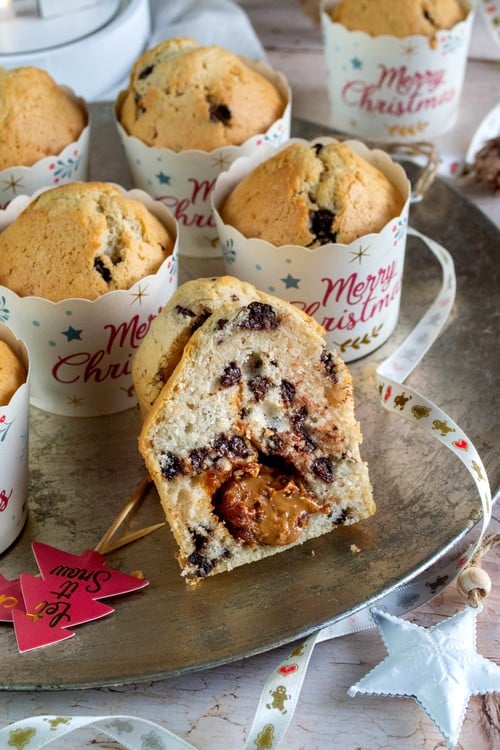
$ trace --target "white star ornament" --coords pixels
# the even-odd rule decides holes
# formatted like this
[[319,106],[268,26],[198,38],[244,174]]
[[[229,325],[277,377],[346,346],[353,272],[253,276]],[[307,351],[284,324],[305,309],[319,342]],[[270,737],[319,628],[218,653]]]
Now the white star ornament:
[[440,730],[450,747],[454,747],[458,739],[470,695],[500,692],[500,666],[476,653],[475,620],[482,607],[474,608],[467,606],[464,610],[436,625],[427,629],[374,608],[371,614],[381,634],[389,655],[364,677],[349,689],[348,694],[354,696],[358,693],[410,697],[414,698]]

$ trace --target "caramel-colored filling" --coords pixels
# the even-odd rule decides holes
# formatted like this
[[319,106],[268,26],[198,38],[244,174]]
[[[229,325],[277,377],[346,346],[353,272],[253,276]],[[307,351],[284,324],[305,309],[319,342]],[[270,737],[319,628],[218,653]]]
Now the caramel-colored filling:
[[298,480],[274,468],[256,464],[253,473],[243,470],[235,471],[230,479],[222,485],[217,494],[217,511],[233,535],[251,546],[258,544],[275,545],[283,545],[290,544],[298,538],[308,521],[310,514],[320,512],[328,512],[329,508],[320,507],[315,501],[312,494],[303,487]]

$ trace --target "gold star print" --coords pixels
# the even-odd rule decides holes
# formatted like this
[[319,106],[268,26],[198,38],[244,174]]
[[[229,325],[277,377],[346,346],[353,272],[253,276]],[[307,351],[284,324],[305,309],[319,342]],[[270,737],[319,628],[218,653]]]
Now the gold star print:
[[404,56],[410,57],[416,53],[417,49],[416,45],[409,43],[404,46],[403,45],[402,52]]
[[78,395],[73,395],[72,397],[68,399],[68,403],[73,406],[76,407],[80,406],[83,402],[83,398],[76,396]]
[[139,287],[137,292],[134,293],[133,292],[131,296],[135,299],[133,299],[131,304],[133,305],[134,303],[138,302],[140,307],[143,298],[149,296],[147,292],[147,288],[143,289]]
[[364,257],[370,257],[367,254],[368,247],[364,248],[360,246],[357,252],[355,252],[351,251],[351,254],[355,257],[349,262],[355,262],[356,258],[358,260],[361,265],[362,259]]
[[22,177],[15,178],[12,174],[9,179],[3,181],[4,190],[11,190],[15,194],[17,190],[22,188]]
[[220,154],[212,158],[212,164],[220,169],[218,171],[224,171],[228,168],[229,164],[229,156],[222,154]]

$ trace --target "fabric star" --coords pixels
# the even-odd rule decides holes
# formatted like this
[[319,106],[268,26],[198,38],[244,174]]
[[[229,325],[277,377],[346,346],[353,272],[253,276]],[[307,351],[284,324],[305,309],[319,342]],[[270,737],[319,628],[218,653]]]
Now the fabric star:
[[348,691],[349,695],[354,696],[358,693],[413,697],[439,729],[451,748],[457,742],[470,696],[500,691],[500,667],[477,653],[475,636],[476,618],[482,607],[474,608],[467,606],[464,610],[436,625],[427,629],[378,610],[372,610],[372,616],[381,634],[388,651],[387,657]]
[[81,336],[82,330],[75,329],[71,326],[69,326],[67,330],[60,333],[63,333],[61,334],[67,337],[68,342],[74,340],[81,340]]

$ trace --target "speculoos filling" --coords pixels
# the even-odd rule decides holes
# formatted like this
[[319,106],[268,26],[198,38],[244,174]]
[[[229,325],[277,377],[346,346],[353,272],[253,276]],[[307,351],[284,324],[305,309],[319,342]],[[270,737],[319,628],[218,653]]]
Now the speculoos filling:
[[250,546],[261,544],[278,546],[290,544],[298,538],[307,524],[311,514],[321,512],[328,513],[331,508],[319,506],[315,501],[312,494],[303,487],[299,479],[283,473],[280,469],[260,464],[253,464],[244,468],[236,470],[228,480],[222,484],[216,494],[215,505],[217,514],[226,524],[231,534]]

